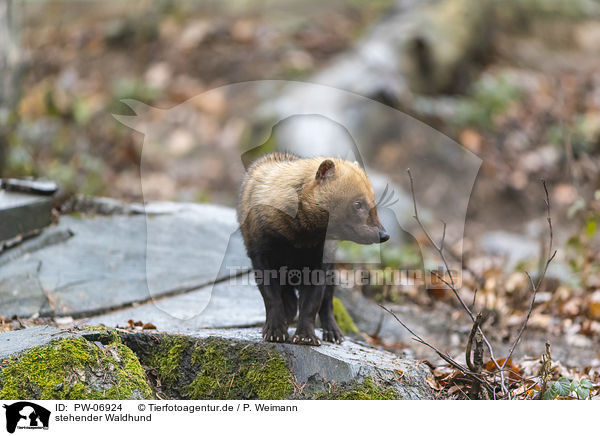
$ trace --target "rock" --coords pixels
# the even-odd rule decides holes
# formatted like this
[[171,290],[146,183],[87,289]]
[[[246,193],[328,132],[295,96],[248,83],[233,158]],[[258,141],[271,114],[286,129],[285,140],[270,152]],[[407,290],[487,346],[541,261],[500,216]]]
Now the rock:
[[485,233],[481,238],[482,249],[486,252],[493,255],[504,256],[507,258],[506,265],[506,270],[513,270],[518,263],[537,259],[539,252],[539,243],[523,235],[504,231],[493,231]]
[[431,376],[428,368],[423,364],[399,358],[393,354],[347,340],[340,345],[326,344],[316,347],[267,343],[262,340],[259,328],[252,329],[198,330],[186,335],[151,334],[143,332],[124,334],[123,340],[138,356],[142,364],[155,369],[154,376],[158,378],[163,394],[170,398],[199,399],[425,399],[432,399],[432,393],[426,379]]
[[200,329],[179,335],[94,328],[72,331],[62,331],[49,327],[35,327],[0,334],[0,399],[144,399],[153,397],[147,381],[152,379],[153,387],[161,394],[159,398],[187,399],[432,399],[432,393],[427,380],[431,375],[427,366],[413,361],[401,359],[393,354],[347,340],[342,345],[324,344],[319,347],[266,343],[261,339],[260,329]]
[[10,246],[23,237],[34,234],[50,224],[51,220],[52,201],[50,197],[6,191],[0,190],[0,225],[0,253],[5,246]]
[[387,94],[392,100],[405,102],[411,99],[409,88],[429,93],[435,93],[444,90],[472,62],[473,56],[486,50],[491,42],[490,33],[486,26],[489,22],[491,10],[489,1],[458,0],[446,1],[426,1],[402,0],[396,2],[395,7],[356,44],[356,48],[348,52],[312,78],[313,82],[344,89],[373,98]]
[[4,179],[1,184],[3,189],[10,191],[16,192],[31,193],[48,196],[54,194],[58,189],[57,183],[50,181],[41,179],[35,180],[9,179]]
[[34,347],[47,345],[51,340],[69,336],[64,334],[54,327],[46,326],[36,326],[28,329],[12,331],[0,334],[0,361],[4,361],[10,357],[16,355]]
[[[85,332],[69,333],[46,327],[36,327],[28,329],[0,334],[0,400],[31,399],[151,399],[153,395],[138,359],[130,349],[123,345],[118,335],[108,332]],[[86,339],[85,335],[92,335],[91,340]]]
[[[250,265],[239,234],[234,209],[210,205],[180,205],[173,206],[165,213],[146,215],[85,216],[75,215],[62,217],[58,225],[44,232],[40,237],[0,254],[0,316],[14,316],[28,317],[36,313],[41,315],[68,316],[79,318],[122,308],[135,303],[146,303],[154,298],[180,294],[209,285],[217,281],[249,269]],[[166,205],[147,207],[165,212]],[[205,307],[198,307],[199,314]]]

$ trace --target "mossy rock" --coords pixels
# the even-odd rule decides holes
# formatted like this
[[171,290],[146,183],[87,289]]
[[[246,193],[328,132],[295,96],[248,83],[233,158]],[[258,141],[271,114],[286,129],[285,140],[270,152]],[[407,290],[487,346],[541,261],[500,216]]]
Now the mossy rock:
[[44,345],[35,347],[0,362],[0,399],[5,400],[28,399],[72,399],[152,399],[152,393],[144,372],[135,354],[123,344],[117,335],[108,332],[101,335],[104,343],[98,341],[92,342],[82,337],[72,337],[55,339]]
[[142,332],[124,334],[123,341],[136,352],[147,372],[160,398],[181,399],[257,399],[266,400],[289,399],[409,399],[431,398],[431,393],[426,381],[430,374],[424,366],[415,362],[399,359],[391,354],[347,341],[341,345],[327,344],[317,347],[267,343],[261,340],[259,329],[231,329],[227,330],[208,330],[196,332],[192,335],[149,334]]
[[398,357],[390,353],[348,340],[341,345],[325,343],[318,347],[263,342],[259,328],[199,330],[182,335],[144,331],[134,332],[95,327],[66,332],[50,327],[34,327],[0,334],[0,400],[33,399],[145,399],[157,397],[163,399],[254,399],[266,400],[289,399],[431,399],[432,395],[426,379],[432,375],[425,365]]
[[333,299],[333,308],[334,316],[338,325],[344,334],[357,333],[358,329],[355,324],[351,316],[348,312],[339,298],[335,297]]
[[179,335],[163,335],[159,344],[149,353],[142,352],[142,362],[157,380],[157,388],[171,398],[196,399],[284,399],[290,396],[293,391],[292,374],[282,356],[267,345],[243,343],[214,337],[201,340]]

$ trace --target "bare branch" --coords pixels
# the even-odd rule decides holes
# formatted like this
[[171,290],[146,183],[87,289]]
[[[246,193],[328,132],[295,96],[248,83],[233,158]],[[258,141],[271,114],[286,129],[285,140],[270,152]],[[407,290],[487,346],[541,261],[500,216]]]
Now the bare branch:
[[533,281],[530,275],[527,271],[526,274],[530,281],[533,287],[533,294],[527,314],[523,322],[520,327],[518,334],[509,351],[508,355],[502,365],[502,370],[508,361],[511,357],[515,349],[518,344],[525,329],[532,313],[538,289],[537,287],[533,286]]
[[442,251],[444,250],[444,246],[446,234],[446,226],[447,226],[446,222],[442,221],[443,227],[443,233],[440,245],[440,251]]
[[484,384],[487,389],[491,392],[493,392],[493,388],[488,381],[479,374],[471,371],[467,368],[457,362],[448,355],[426,341],[418,335],[411,329],[391,310],[380,304],[379,305],[381,308],[391,315],[413,336],[413,340],[426,346],[434,351],[442,359],[455,368],[459,370],[464,374],[472,377],[479,382]]
[[476,332],[480,326],[482,317],[481,313],[478,314],[472,328],[468,339],[465,356],[467,365],[471,371],[477,372],[477,370],[471,361],[471,353],[473,340]]

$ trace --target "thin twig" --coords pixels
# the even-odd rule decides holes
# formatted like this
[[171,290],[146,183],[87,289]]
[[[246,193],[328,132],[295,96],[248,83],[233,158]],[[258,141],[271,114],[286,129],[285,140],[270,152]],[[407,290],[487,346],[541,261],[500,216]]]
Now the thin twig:
[[544,266],[540,272],[538,279],[536,284],[528,272],[525,272],[530,282],[533,294],[528,311],[524,320],[520,327],[518,334],[509,351],[508,356],[504,361],[500,369],[503,369],[512,355],[524,332],[533,310],[536,296],[545,277],[550,264],[557,254],[557,251],[552,252],[553,240],[553,231],[552,222],[550,214],[550,203],[549,196],[545,180],[541,180],[545,195],[545,202],[547,214],[547,220],[550,234],[549,236],[548,255]]
[[442,251],[444,250],[444,246],[446,234],[446,229],[447,225],[446,222],[442,221],[443,227],[443,233],[440,245],[440,251]]
[[476,300],[478,289],[479,288],[475,288],[474,292],[473,299],[471,307],[471,310],[473,310],[475,306]]

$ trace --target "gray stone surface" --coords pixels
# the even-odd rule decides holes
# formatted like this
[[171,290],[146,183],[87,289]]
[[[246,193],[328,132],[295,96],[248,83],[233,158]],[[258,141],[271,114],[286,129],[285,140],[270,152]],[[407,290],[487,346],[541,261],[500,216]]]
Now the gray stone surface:
[[[377,382],[391,385],[398,391],[403,399],[425,399],[432,398],[430,390],[426,380],[430,373],[425,365],[409,360],[401,359],[389,352],[358,344],[350,340],[346,340],[340,345],[325,343],[319,347],[301,346],[290,344],[276,344],[275,348],[286,356],[293,373],[300,385],[316,379],[324,380],[330,383],[341,384],[351,382],[361,383],[365,377],[370,377]],[[194,337],[206,337],[215,336],[254,343],[263,342],[259,328],[249,329],[207,330],[194,333]]]
[[265,321],[265,314],[264,305],[258,289],[254,286],[224,282],[213,286],[207,286],[196,291],[173,297],[150,302],[136,307],[117,311],[93,317],[86,320],[88,325],[95,325],[102,324],[109,327],[126,326],[129,319],[136,321],[151,322],[162,332],[177,333],[183,333],[204,328],[214,328],[237,327],[260,325]]
[[7,242],[16,238],[31,234],[49,225],[51,221],[51,213],[52,205],[50,197],[12,192],[0,190],[0,252]]
[[[17,247],[0,254],[0,316],[18,315],[24,317],[36,314],[81,317],[117,309],[135,303],[149,301],[153,298],[182,293],[205,286],[230,275],[229,265],[235,273],[250,267],[237,227],[234,210],[220,206],[183,204],[172,207],[169,212],[156,215],[127,215],[83,217],[69,216],[62,217],[60,223],[48,231],[59,236],[47,244],[32,243],[27,247]],[[40,297],[42,291],[45,298]]]
[[0,361],[19,354],[37,346],[42,346],[47,344],[54,339],[65,337],[72,337],[76,335],[75,333],[63,332],[54,327],[48,326],[36,326],[31,328],[0,333]]

